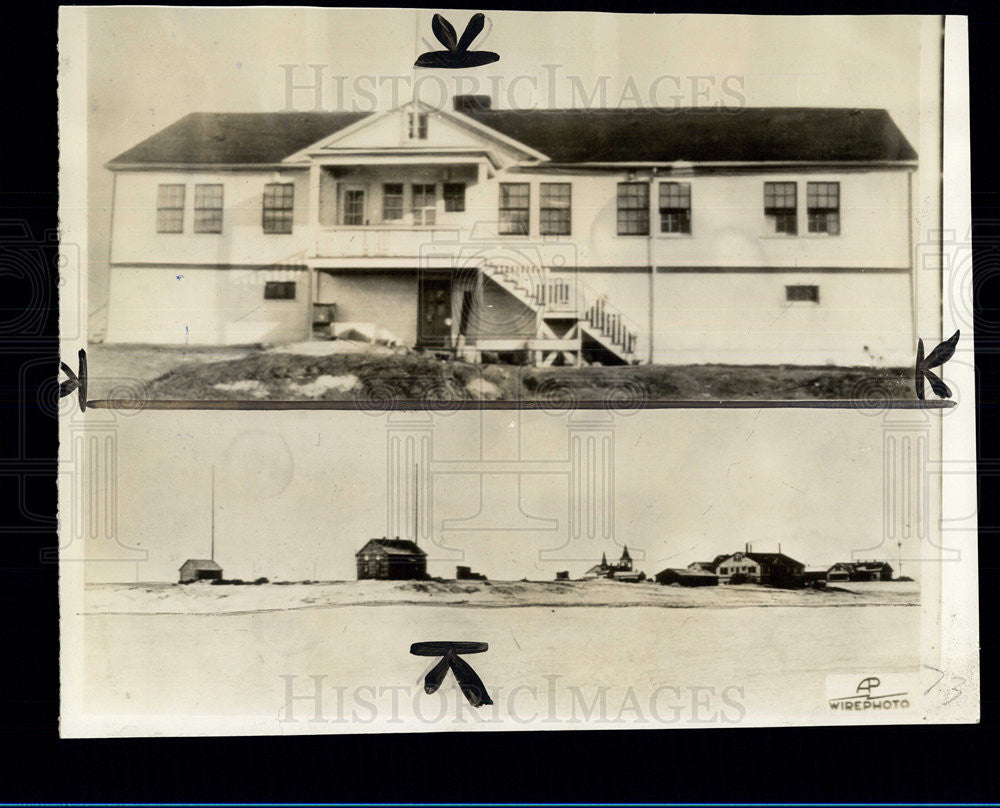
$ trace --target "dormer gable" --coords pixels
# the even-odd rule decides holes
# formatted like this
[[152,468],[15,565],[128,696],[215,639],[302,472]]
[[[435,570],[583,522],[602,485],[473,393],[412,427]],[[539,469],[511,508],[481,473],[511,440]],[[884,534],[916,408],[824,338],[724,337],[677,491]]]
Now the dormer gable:
[[435,108],[414,100],[392,110],[369,116],[289,156],[285,161],[290,163],[348,155],[378,155],[454,154],[486,156],[496,169],[523,162],[539,162],[547,159],[545,155],[465,116]]

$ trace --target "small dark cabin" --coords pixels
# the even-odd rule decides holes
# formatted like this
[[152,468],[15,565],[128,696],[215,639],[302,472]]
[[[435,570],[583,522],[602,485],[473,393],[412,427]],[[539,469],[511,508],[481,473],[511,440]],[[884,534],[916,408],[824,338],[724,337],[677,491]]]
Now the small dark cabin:
[[719,581],[717,574],[698,569],[691,569],[667,568],[656,574],[655,578],[656,582],[662,585],[677,584],[684,586],[717,586]]
[[391,580],[418,580],[427,578],[426,565],[426,553],[414,542],[409,540],[381,538],[369,540],[356,554],[358,580],[374,579]]
[[180,567],[180,583],[188,583],[200,580],[221,580],[223,576],[223,569],[213,560],[203,560],[189,559]]

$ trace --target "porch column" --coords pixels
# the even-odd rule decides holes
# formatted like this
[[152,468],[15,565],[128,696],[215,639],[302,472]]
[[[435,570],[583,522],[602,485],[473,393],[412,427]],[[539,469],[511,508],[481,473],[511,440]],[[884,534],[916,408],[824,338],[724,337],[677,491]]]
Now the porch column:
[[320,181],[321,173],[323,169],[321,165],[313,163],[310,168],[309,199],[308,203],[309,207],[309,212],[308,219],[311,232],[312,251],[314,255],[318,255],[318,240],[320,220],[319,217],[320,195]]

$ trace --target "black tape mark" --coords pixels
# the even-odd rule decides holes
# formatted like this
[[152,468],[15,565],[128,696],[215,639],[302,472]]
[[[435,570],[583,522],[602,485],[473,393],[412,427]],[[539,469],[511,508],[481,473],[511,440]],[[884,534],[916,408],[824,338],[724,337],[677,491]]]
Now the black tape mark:
[[918,347],[915,368],[915,389],[917,397],[920,401],[924,401],[925,391],[924,384],[925,378],[930,384],[935,394],[944,399],[950,398],[952,394],[950,389],[944,381],[934,373],[930,371],[930,368],[941,366],[953,356],[960,337],[960,330],[957,330],[951,337],[937,345],[930,354],[924,357],[924,347],[922,339],[918,339]]
[[85,349],[80,349],[78,353],[78,373],[76,373],[63,362],[60,362],[60,369],[68,376],[67,380],[61,382],[59,397],[63,398],[78,390],[79,409],[84,412],[88,407],[87,394],[87,359]]
[[448,668],[452,671],[465,697],[474,708],[494,704],[476,671],[459,655],[486,652],[489,644],[480,642],[458,642],[436,641],[411,644],[410,653],[419,656],[440,656],[441,660],[425,675],[425,693],[432,694],[437,691],[445,678]]
[[468,48],[483,29],[485,22],[485,15],[481,13],[473,15],[460,39],[451,23],[441,15],[436,13],[432,20],[432,29],[437,39],[447,49],[442,51],[431,51],[421,54],[414,63],[415,67],[458,69],[477,67],[499,61],[500,57],[497,53],[489,51],[469,51]]

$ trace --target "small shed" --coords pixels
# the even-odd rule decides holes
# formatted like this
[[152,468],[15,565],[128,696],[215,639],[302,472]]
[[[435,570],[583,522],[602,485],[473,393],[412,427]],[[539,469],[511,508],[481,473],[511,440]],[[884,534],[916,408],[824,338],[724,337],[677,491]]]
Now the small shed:
[[427,578],[426,565],[426,553],[414,542],[409,540],[381,538],[369,540],[356,554],[358,580],[373,579],[404,580],[419,580]]
[[221,580],[223,576],[223,569],[213,560],[208,560],[188,559],[180,568],[180,583],[188,583],[200,580]]
[[683,586],[714,586],[718,585],[719,578],[717,574],[700,569],[689,568],[685,569],[677,568],[667,568],[656,574],[655,578],[656,582],[662,585],[675,584]]

